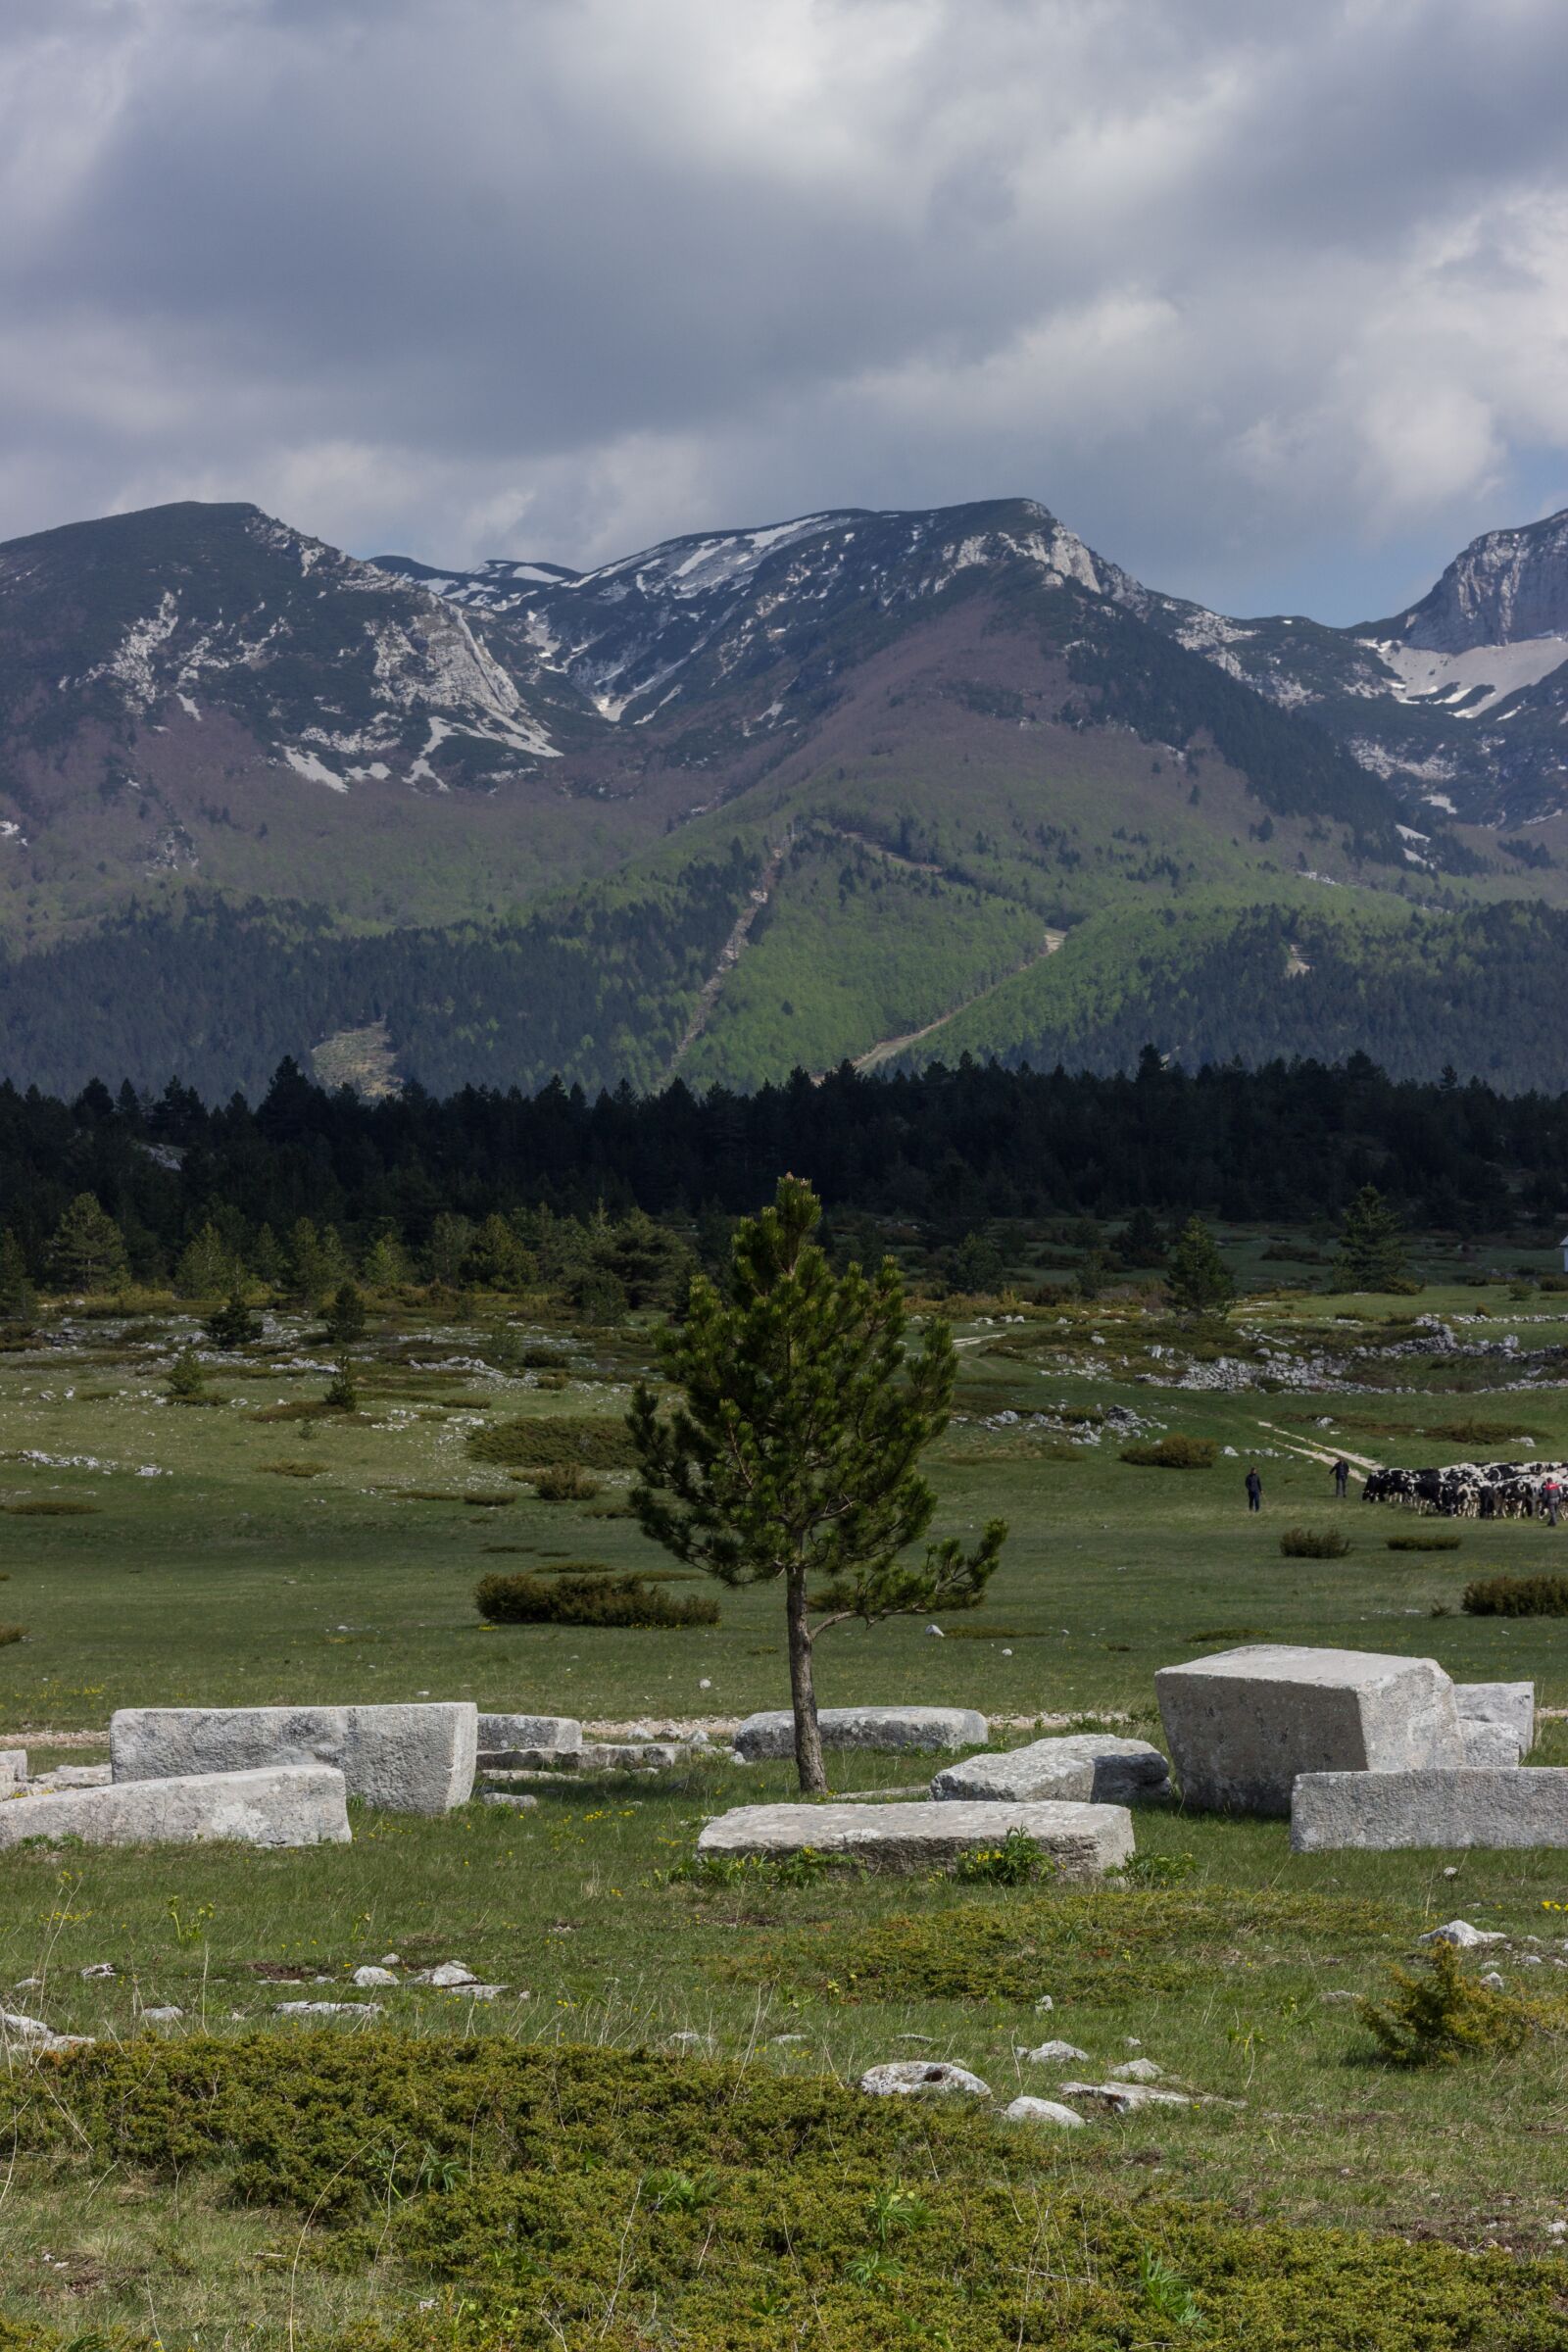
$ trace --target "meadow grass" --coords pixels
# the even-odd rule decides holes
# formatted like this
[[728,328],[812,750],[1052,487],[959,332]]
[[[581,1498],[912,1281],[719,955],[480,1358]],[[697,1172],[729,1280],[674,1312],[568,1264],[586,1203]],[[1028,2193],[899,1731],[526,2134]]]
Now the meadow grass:
[[[1457,1914],[1505,1933],[1508,1988],[1544,2006],[1568,1979],[1568,1853],[1290,1854],[1285,1825],[1141,1811],[1133,1876],[1085,1894],[836,1873],[799,1886],[762,1871],[710,1880],[686,1868],[706,1815],[791,1792],[787,1768],[709,1762],[670,1780],[541,1783],[530,1812],[474,1804],[437,1823],[356,1811],[353,1845],[300,1853],[34,1846],[0,1856],[2,2002],[132,2052],[190,2041],[216,2083],[235,2053],[304,2032],[276,2015],[281,1999],[374,1998],[387,2050],[435,2080],[450,2046],[496,2039],[549,2066],[586,2049],[667,2086],[665,2172],[732,2178],[689,2115],[774,2082],[830,2100],[851,2150],[862,2068],[896,2055],[955,2058],[993,2086],[988,2113],[843,2160],[855,2206],[922,2164],[935,2193],[1072,2215],[1085,2247],[1115,2224],[1137,2237],[1095,2261],[1125,2284],[1152,2246],[1195,2286],[1216,2344],[1568,2344],[1554,2288],[1528,2328],[1460,2298],[1384,2337],[1403,2304],[1392,2285],[1292,2336],[1226,2299],[1249,2258],[1181,2217],[1211,2200],[1230,2230],[1368,2230],[1419,2249],[1496,2247],[1549,2256],[1560,2216],[1568,2035],[1544,2025],[1522,2051],[1453,2067],[1391,2068],[1357,2014],[1433,1925]],[[292,1422],[284,1457],[269,1408],[318,1399],[331,1368],[300,1368],[298,1346],[212,1367],[221,1410],[187,1416],[161,1402],[161,1365],[190,1326],[169,1316],[147,1331],[83,1326],[75,1347],[0,1354],[0,1501],[93,1500],[97,1512],[0,1517],[7,1613],[29,1630],[0,1655],[0,1741],[80,1761],[118,1703],[449,1696],[597,1719],[734,1716],[786,1695],[777,1595],[720,1592],[720,1626],[657,1632],[481,1625],[471,1591],[495,1560],[541,1571],[589,1556],[616,1573],[662,1564],[623,1512],[626,1473],[610,1471],[592,1507],[543,1503],[469,1447],[473,1433],[523,1415],[606,1420],[649,1355],[645,1334],[586,1335],[566,1391],[485,1366],[482,1327],[381,1331],[365,1344],[360,1411]],[[1406,1462],[1452,1457],[1422,1433],[1463,1417],[1568,1455],[1568,1404],[1560,1388],[1509,1391],[1504,1360],[1388,1354],[1417,1311],[1489,1317],[1457,1328],[1541,1348],[1564,1336],[1553,1303],[1455,1286],[1411,1301],[1285,1297],[1248,1306],[1227,1348],[1372,1346],[1362,1392],[1175,1389],[1165,1327],[1123,1300],[963,1326],[959,1417],[930,1458],[946,1533],[1003,1511],[1013,1531],[993,1593],[975,1616],[834,1636],[820,1653],[822,1697],[967,1702],[1018,1723],[1095,1715],[1153,1737],[1152,1670],[1193,1651],[1260,1637],[1432,1654],[1463,1679],[1533,1677],[1547,1703],[1568,1701],[1568,1623],[1459,1616],[1458,1593],[1480,1574],[1547,1572],[1564,1556],[1544,1525],[1465,1523],[1456,1554],[1391,1553],[1386,1537],[1432,1524],[1333,1499],[1329,1469],[1288,1446]],[[457,2205],[446,2255],[415,2215],[385,2234],[326,2227],[276,2189],[247,2202],[234,2150],[178,2164],[93,2139],[67,2062],[46,2062],[61,2128],[15,2138],[0,2212],[7,2249],[0,2312],[56,2343],[120,2328],[173,2346],[329,2344],[383,2323],[410,2343],[532,2342],[544,2292],[507,2275],[526,2316],[489,2338],[497,2283]],[[740,2213],[710,2262],[717,2304],[687,2278],[673,2343],[1165,2343],[1190,2331],[1145,2281],[1145,2305],[998,2318],[975,2283],[962,2321],[940,2214],[927,2240],[836,2252],[832,2284],[760,2310]],[[1021,2139],[994,2119],[1004,2098],[1102,2077],[1136,2045],[1208,2103]],[[1107,1406],[1225,1447],[1211,1471],[1122,1463]],[[412,1984],[357,1994],[350,1974],[391,1951],[408,1973],[454,1956],[506,1990],[493,2004]],[[663,2342],[656,2287],[571,2318],[564,2283],[561,2342]],[[583,2149],[636,2244],[646,2160]],[[831,1757],[837,1790],[907,1786],[927,1769],[907,1758]],[[1344,1526],[1353,1549],[1340,1561],[1282,1558],[1279,1534],[1299,1523]],[[1089,2054],[1060,2069],[1018,2054],[1059,2035]],[[1568,1726],[1546,1721],[1536,1760],[1568,1762]],[[1253,2236],[1254,2262],[1283,2276],[1288,2238]],[[1249,1517],[1240,1481],[1256,1456],[1266,1508]],[[505,1518],[465,1506],[466,1495],[510,1496]],[[1538,2311],[1521,2269],[1514,2310]],[[416,2100],[407,2131],[437,2131]]]

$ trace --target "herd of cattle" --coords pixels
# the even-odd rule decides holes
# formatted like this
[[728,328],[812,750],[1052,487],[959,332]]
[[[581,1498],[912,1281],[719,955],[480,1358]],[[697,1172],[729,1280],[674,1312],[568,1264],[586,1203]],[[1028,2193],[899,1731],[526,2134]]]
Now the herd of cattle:
[[1568,1463],[1492,1463],[1412,1469],[1385,1468],[1368,1473],[1362,1499],[1368,1502],[1393,1502],[1444,1516],[1528,1518],[1548,1515],[1544,1491],[1552,1482],[1568,1496]]

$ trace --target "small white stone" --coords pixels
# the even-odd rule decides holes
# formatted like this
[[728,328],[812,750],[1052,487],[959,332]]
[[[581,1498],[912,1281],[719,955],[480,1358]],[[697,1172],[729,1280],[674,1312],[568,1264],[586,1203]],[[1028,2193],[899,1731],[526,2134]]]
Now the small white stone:
[[449,1988],[470,1984],[476,1981],[473,1972],[464,1964],[452,1959],[417,1974],[413,1981],[441,1988]]
[[1449,1865],[1444,1867],[1442,1875],[1446,1879],[1450,1880],[1454,1879],[1459,1875],[1458,1866]]
[[274,2004],[275,2013],[282,2016],[309,2018],[318,2017],[348,2016],[366,2018],[375,2017],[383,2014],[380,2005],[375,2003],[358,2003],[323,2001],[291,2001]]
[[1016,2054],[1030,2062],[1042,2064],[1087,2062],[1090,2056],[1088,2052],[1063,2039],[1050,2039],[1032,2048],[1019,2049]]
[[1418,1936],[1416,1940],[1422,1944],[1444,1943],[1463,1949],[1494,1945],[1508,1940],[1503,1933],[1481,1931],[1462,1919],[1455,1919]]
[[1490,1990],[1500,1992],[1505,1988],[1505,1980],[1499,1972],[1494,1970],[1484,1973],[1479,1982]]
[[384,1968],[394,1969],[402,1965],[401,1956],[394,1951],[382,1955],[378,1965]]
[[1048,1993],[1040,1996],[1034,2004],[1035,2014],[1044,2014],[1053,2011],[1054,2006],[1054,1997]]
[[184,2017],[183,2009],[175,2005],[160,2005],[143,2009],[141,2013],[143,2021],[157,2023],[170,2023],[178,2021]]
[[1004,2111],[1005,2120],[1043,2124],[1067,2129],[1085,2128],[1085,2119],[1074,2110],[1058,2102],[1024,2094],[1015,2098]]
[[107,1960],[81,1968],[79,1976],[84,1980],[111,1980],[117,1975],[115,1964]]
[[958,2094],[989,2099],[991,2087],[971,2072],[952,2062],[908,2059],[887,2062],[870,2068],[859,2080],[860,2090],[871,2095],[925,2096]]
[[353,1971],[351,1981],[356,1986],[365,1987],[379,1985],[395,1985],[398,1980],[390,1970],[382,1966],[367,1964]]
[[1136,2058],[1124,2062],[1109,2070],[1110,2080],[1119,2082],[1148,2083],[1161,2080],[1165,2070],[1149,2058]]
[[710,1678],[701,1678],[698,1688],[702,1690],[710,1690],[712,1687]]
[[928,1638],[945,1639],[943,1629],[934,1624],[928,1624],[924,1631]]

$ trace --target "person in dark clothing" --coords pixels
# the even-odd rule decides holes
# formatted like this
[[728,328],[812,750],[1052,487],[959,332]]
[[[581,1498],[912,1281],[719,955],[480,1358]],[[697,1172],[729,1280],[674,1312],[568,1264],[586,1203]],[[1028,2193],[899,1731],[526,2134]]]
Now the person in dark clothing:
[[1249,1512],[1258,1512],[1261,1507],[1262,1484],[1256,1465],[1250,1467],[1245,1483]]
[[1334,1464],[1333,1471],[1336,1498],[1342,1500],[1346,1498],[1349,1474],[1349,1464],[1342,1455]]
[[1541,1490],[1542,1501],[1548,1524],[1553,1530],[1558,1526],[1562,1497],[1562,1491],[1555,1477],[1548,1476]]

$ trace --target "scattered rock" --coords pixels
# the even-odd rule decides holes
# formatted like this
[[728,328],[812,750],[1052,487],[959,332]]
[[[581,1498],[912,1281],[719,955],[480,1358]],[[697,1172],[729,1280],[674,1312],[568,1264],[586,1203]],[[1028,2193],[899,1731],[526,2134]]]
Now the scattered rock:
[[442,1988],[451,1988],[472,1984],[477,1981],[473,1972],[465,1965],[454,1960],[450,1960],[423,1971],[417,1972],[411,1982]]
[[1494,1945],[1507,1940],[1506,1935],[1498,1931],[1481,1931],[1465,1920],[1455,1919],[1421,1935],[1416,1940],[1421,1944],[1445,1943],[1463,1949]]
[[1150,2083],[1163,2079],[1164,2070],[1152,2060],[1146,2058],[1135,2058],[1121,2063],[1109,2070],[1110,2080],[1125,2082]]
[[986,2098],[991,2096],[990,2086],[969,2071],[954,2063],[909,2059],[882,2063],[871,2068],[859,2080],[859,2090],[872,2095],[938,2095],[958,2094]]
[[1063,2039],[1050,2039],[1032,2048],[1020,2049],[1016,2054],[1030,2062],[1042,2064],[1087,2062],[1091,2054]]
[[1499,1972],[1494,1970],[1486,1972],[1479,1981],[1487,1989],[1498,1992],[1505,1990],[1505,1980]]
[[536,1808],[539,1800],[535,1794],[523,1791],[513,1791],[497,1789],[488,1789],[484,1792],[482,1800],[485,1804],[516,1810]]
[[144,2022],[162,2024],[177,2022],[182,2019],[185,2013],[181,2007],[170,2004],[147,2007],[140,2012]]
[[324,2017],[347,2016],[361,2018],[372,2018],[382,2014],[381,2005],[372,2002],[357,2003],[318,2000],[283,2002],[274,2005],[276,2015],[294,2017]]
[[1014,2098],[1004,2111],[1005,2120],[1040,2124],[1068,2129],[1085,2128],[1085,2119],[1076,2110],[1061,2103],[1025,2094]]
[[1099,2084],[1068,2082],[1060,2086],[1062,2099],[1083,2098],[1102,2103],[1115,2113],[1131,2113],[1148,2106],[1189,2107],[1194,2103],[1192,2096],[1136,2082],[1108,2082]]
[[114,1979],[117,1974],[115,1963],[104,1961],[83,1967],[78,1973],[83,1981],[101,1981]]
[[361,1987],[395,1985],[399,1981],[391,1970],[383,1966],[367,1964],[355,1970],[351,1979],[352,1984]]

